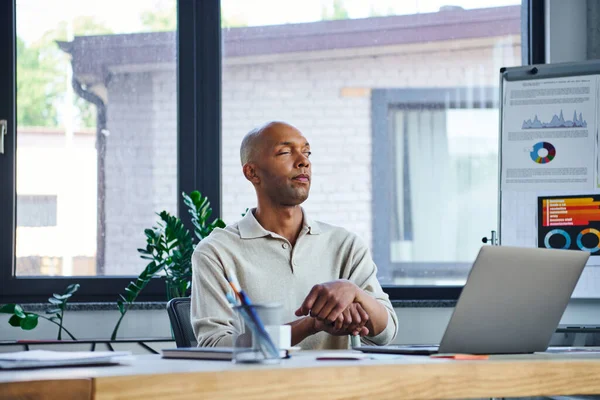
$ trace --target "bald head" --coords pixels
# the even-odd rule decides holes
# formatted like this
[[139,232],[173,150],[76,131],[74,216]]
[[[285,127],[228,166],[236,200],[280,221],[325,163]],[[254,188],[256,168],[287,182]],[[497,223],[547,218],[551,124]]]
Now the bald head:
[[268,133],[268,131],[282,127],[292,127],[291,125],[284,122],[276,121],[272,121],[253,129],[246,134],[242,141],[240,149],[240,157],[242,166],[249,162],[255,161],[262,143],[264,140],[264,133]]
[[311,164],[309,158],[311,153],[309,143],[300,131],[292,125],[283,122],[273,121],[252,130],[243,138],[240,150],[240,157],[242,165],[242,171],[246,179],[253,184],[261,207],[269,205],[290,206],[297,206],[307,199],[310,190]]

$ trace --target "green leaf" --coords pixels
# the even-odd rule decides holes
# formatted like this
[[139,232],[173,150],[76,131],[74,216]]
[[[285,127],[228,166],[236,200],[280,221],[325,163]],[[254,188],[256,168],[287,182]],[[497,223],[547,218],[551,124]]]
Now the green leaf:
[[126,296],[125,294],[127,302],[129,303],[133,302],[136,296],[136,292],[131,289],[128,287],[125,288]]
[[21,320],[25,318],[25,316],[22,318],[17,315],[12,315],[8,322],[11,326],[16,327],[20,327],[21,323]]
[[124,312],[124,305],[122,301],[118,300],[117,302],[117,306],[119,310],[120,313],[123,314],[124,314],[125,310]]
[[164,267],[164,263],[160,263],[152,262],[154,263],[150,263],[149,266],[150,267],[148,271],[147,278],[148,279],[152,278],[154,275]]
[[71,297],[71,294],[64,294],[60,295],[55,293],[53,294],[53,298],[61,301],[62,303],[62,301]]
[[189,198],[195,203],[199,202],[202,197],[201,193],[199,191],[195,190],[190,193]]
[[58,308],[56,308],[52,309],[46,310],[46,314],[57,314],[61,312],[62,310]]
[[16,306],[17,305],[13,303],[9,303],[9,304],[2,305],[0,308],[0,313],[2,313],[13,314]]
[[174,248],[178,246],[178,239],[174,239],[167,243],[167,248],[168,250],[172,250]]
[[59,305],[63,303],[64,302],[60,300],[52,297],[50,297],[49,299],[48,297],[48,302],[55,305]]
[[28,313],[25,318],[20,320],[20,325],[23,330],[31,330],[35,328],[38,324],[38,315],[34,314]]
[[14,314],[20,318],[25,318],[25,313],[21,306],[17,304],[15,304],[14,310]]
[[65,294],[71,295],[77,291],[80,287],[80,284],[76,283],[77,284],[71,284],[68,286],[67,287]]

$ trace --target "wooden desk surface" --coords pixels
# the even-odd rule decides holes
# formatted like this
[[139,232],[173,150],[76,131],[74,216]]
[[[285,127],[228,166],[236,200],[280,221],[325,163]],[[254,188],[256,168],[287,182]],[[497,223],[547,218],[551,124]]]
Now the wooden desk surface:
[[414,398],[418,399],[504,397],[582,394],[600,394],[600,354],[498,356],[486,361],[460,361],[413,356],[398,356],[394,358],[354,361],[315,361],[315,352],[305,352],[274,366],[238,365],[225,361],[181,360],[168,360],[156,355],[136,356],[130,365],[0,372],[0,398],[6,397],[18,387],[34,387],[23,383],[47,384],[67,390],[68,384],[78,386],[80,393],[85,393],[85,382],[91,382],[91,395],[93,399],[140,398],[234,398],[238,396],[249,399],[303,399]]

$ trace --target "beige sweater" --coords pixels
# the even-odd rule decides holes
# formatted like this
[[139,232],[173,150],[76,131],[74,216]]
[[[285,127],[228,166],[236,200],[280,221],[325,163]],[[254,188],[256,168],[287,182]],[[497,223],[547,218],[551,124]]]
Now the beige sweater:
[[[232,292],[226,278],[226,271],[233,270],[239,279],[239,283],[254,303],[282,303],[285,322],[291,322],[297,319],[294,313],[314,285],[338,279],[348,279],[378,300],[388,311],[388,321],[386,329],[377,336],[363,338],[363,342],[380,345],[390,343],[397,333],[397,318],[387,295],[382,290],[376,276],[377,271],[367,246],[355,235],[342,228],[310,220],[304,212],[304,225],[294,247],[288,240],[263,228],[254,217],[252,210],[240,221],[223,229],[217,229],[198,244],[192,257],[193,269],[191,320],[199,346],[231,346],[233,332],[240,329],[240,323],[227,301],[225,293]],[[321,332],[306,339],[299,344],[304,349],[339,349],[348,347],[348,336],[334,336]]]

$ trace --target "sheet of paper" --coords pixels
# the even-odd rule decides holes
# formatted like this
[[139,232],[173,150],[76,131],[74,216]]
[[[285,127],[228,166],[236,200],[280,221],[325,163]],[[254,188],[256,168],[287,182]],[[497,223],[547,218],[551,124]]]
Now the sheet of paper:
[[40,368],[69,366],[73,366],[114,364],[128,361],[131,357],[131,352],[71,352],[67,351],[61,352],[57,351],[37,350],[19,352],[5,353],[0,354],[0,370],[7,369]]
[[598,75],[504,82],[502,117],[502,166],[501,175],[502,191],[578,190],[588,190],[597,187],[596,170],[598,166],[596,150],[598,90]]
[[75,352],[63,351],[65,352],[42,350],[33,350],[29,351],[25,351],[8,353],[0,353],[0,360],[11,361],[59,361],[72,360],[89,359],[108,358],[131,355],[131,352],[112,352],[108,351],[100,352],[93,351]]
[[537,220],[536,201],[537,197],[535,193],[527,192],[512,192],[508,191],[502,193],[501,210],[500,237],[500,244],[511,246],[535,247],[537,243]]

